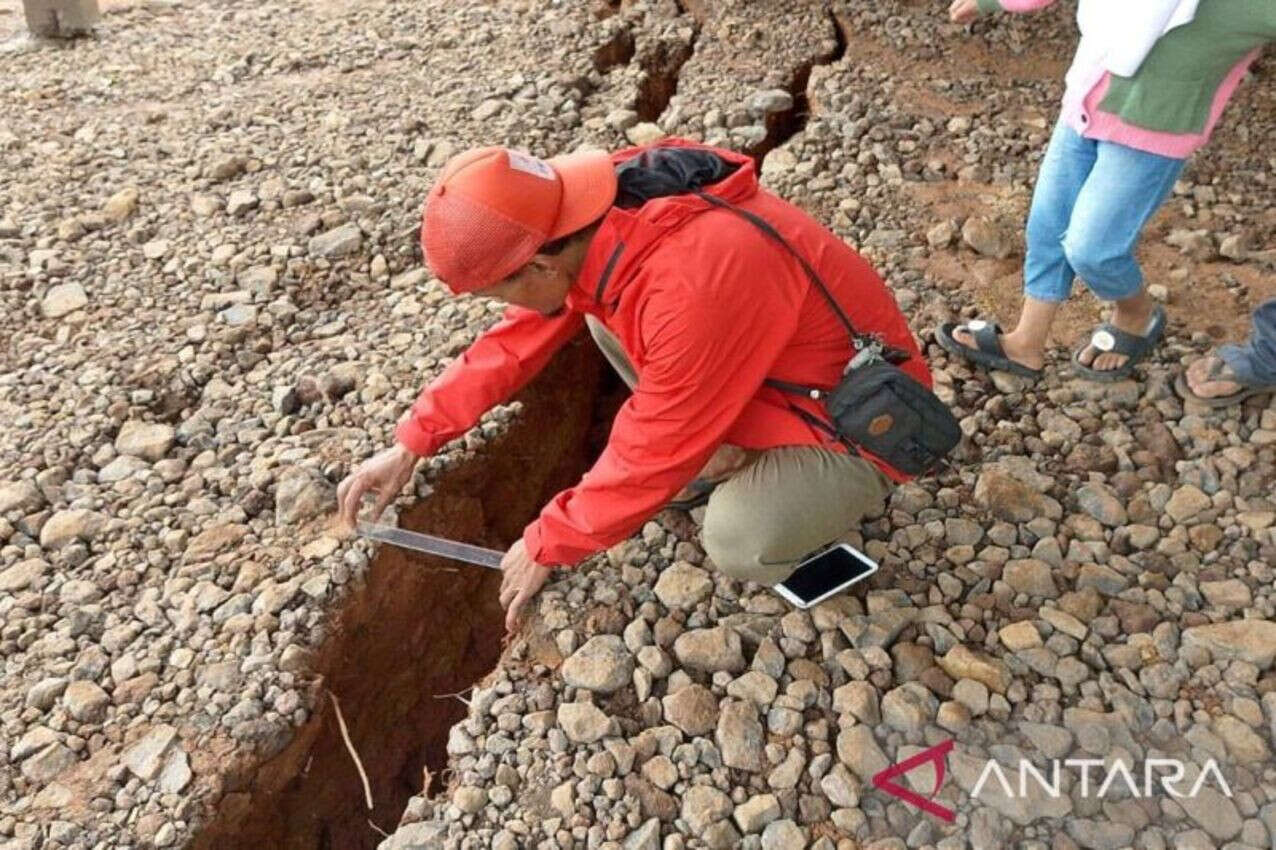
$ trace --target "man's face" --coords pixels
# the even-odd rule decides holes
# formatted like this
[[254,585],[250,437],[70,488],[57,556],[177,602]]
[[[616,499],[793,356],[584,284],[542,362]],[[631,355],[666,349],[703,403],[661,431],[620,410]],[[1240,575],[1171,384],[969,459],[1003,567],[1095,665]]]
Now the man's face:
[[552,262],[545,262],[539,255],[519,271],[495,285],[476,291],[475,295],[491,298],[539,312],[545,315],[553,315],[563,308],[572,278]]

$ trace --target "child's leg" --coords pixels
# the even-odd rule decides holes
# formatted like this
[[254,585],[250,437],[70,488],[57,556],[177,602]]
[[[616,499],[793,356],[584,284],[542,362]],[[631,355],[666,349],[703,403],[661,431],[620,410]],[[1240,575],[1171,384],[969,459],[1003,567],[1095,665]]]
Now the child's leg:
[[[1046,341],[1058,305],[1070,295],[1074,274],[1063,249],[1063,241],[1076,199],[1087,179],[1096,159],[1096,143],[1083,138],[1060,120],[1056,126],[1040,168],[1029,214],[1026,234],[1027,250],[1024,268],[1026,298],[1017,328],[1002,337],[1003,349],[1010,358],[1032,369],[1043,366]],[[954,337],[964,345],[974,345],[974,340],[964,329],[954,332]]]
[[[1100,142],[1094,168],[1076,200],[1063,246],[1069,264],[1098,298],[1117,302],[1110,322],[1127,333],[1144,335],[1155,304],[1144,289],[1142,272],[1134,255],[1134,249],[1147,222],[1166,199],[1185,161],[1144,152],[1115,143]],[[1078,360],[1096,370],[1118,369],[1127,360],[1126,355],[1100,352],[1088,347]]]

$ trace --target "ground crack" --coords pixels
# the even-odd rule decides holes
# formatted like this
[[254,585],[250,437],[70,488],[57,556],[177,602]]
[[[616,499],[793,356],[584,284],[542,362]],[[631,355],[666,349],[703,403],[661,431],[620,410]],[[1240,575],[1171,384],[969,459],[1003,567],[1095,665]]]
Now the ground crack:
[[837,17],[830,8],[827,13],[832,27],[832,46],[829,52],[813,60],[804,63],[794,70],[789,84],[786,88],[792,98],[792,104],[789,109],[768,113],[765,118],[766,135],[763,140],[745,152],[756,158],[760,169],[768,154],[788,141],[805,128],[810,116],[810,106],[807,88],[814,67],[832,65],[844,58],[847,48],[847,38]]
[[594,50],[593,61],[594,67],[601,74],[606,74],[616,67],[627,65],[632,61],[636,50],[635,39],[632,31],[628,26],[617,29],[607,41]]
[[[691,37],[686,41],[662,39],[638,58],[643,73],[635,99],[635,110],[642,121],[656,122],[668,106],[677,91],[681,70],[694,54],[695,46],[700,30],[699,23],[691,23]],[[679,4],[680,15],[684,14]]]
[[[466,704],[452,697],[483,679],[498,662],[502,650],[503,614],[497,600],[500,573],[381,546],[365,578],[328,625],[329,636],[306,669],[305,682],[316,698],[315,711],[281,751],[261,762],[247,758],[225,766],[225,792],[193,844],[193,849],[258,848],[281,850],[373,850],[382,840],[370,823],[393,829],[412,795],[439,792],[452,726],[465,718]],[[501,437],[433,481],[431,495],[400,514],[401,526],[500,549],[509,544],[554,494],[578,480],[605,441],[605,427],[619,402],[608,390],[609,375],[595,346],[580,338],[564,348],[519,398],[523,410]],[[351,752],[367,772],[361,776]]]

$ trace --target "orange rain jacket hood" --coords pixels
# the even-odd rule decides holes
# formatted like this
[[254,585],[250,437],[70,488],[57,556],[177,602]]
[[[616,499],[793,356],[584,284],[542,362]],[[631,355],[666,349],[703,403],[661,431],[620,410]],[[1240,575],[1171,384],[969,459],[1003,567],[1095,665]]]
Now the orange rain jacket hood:
[[[572,565],[628,537],[692,480],[722,442],[756,450],[789,445],[821,445],[838,452],[847,449],[794,412],[798,406],[827,422],[821,403],[764,386],[764,378],[832,388],[853,352],[847,332],[791,255],[750,223],[689,193],[651,199],[635,209],[612,208],[601,222],[562,312],[552,317],[514,306],[424,389],[395,436],[417,455],[429,455],[473,426],[486,410],[509,399],[546,365],[555,352],[583,328],[585,314],[597,317],[617,336],[639,374],[638,385],[616,415],[605,450],[577,485],[556,495],[524,532],[527,554],[541,565]],[[879,335],[886,344],[912,355],[900,367],[929,388],[932,379],[905,319],[883,281],[857,253],[803,211],[759,186],[753,160],[734,151],[708,148],[737,169],[703,190],[767,220],[813,267],[861,332]],[[888,477],[900,482],[908,477],[866,453]],[[612,154],[617,166],[648,149],[631,148]],[[669,138],[658,146],[706,149],[693,142]]]

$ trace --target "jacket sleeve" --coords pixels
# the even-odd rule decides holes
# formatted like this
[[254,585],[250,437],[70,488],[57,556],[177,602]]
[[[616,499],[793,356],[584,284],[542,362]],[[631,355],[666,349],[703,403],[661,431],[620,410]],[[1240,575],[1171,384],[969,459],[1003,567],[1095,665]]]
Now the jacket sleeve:
[[478,337],[469,348],[423,389],[408,414],[396,427],[395,440],[419,456],[429,455],[476,424],[483,413],[517,393],[583,325],[583,316],[571,310],[552,317],[519,307],[508,307],[500,321]]
[[987,14],[1002,11],[1014,13],[1021,13],[1037,11],[1045,8],[1053,4],[1056,0],[977,0],[978,7],[981,14]]
[[769,368],[792,334],[797,311],[778,309],[764,298],[732,299],[730,305],[696,294],[696,288],[687,287],[652,301],[641,319],[645,358],[635,390],[616,416],[608,443],[597,461],[576,486],[557,495],[524,531],[524,543],[531,558],[542,565],[573,565],[631,535],[697,474],[759,388]]

